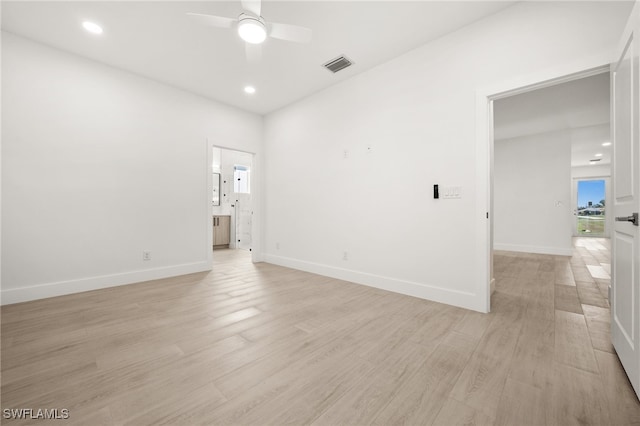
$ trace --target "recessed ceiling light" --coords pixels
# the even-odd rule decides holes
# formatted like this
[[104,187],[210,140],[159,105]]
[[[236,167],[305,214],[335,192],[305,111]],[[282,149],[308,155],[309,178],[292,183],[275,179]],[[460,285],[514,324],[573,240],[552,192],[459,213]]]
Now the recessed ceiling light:
[[259,44],[265,41],[267,35],[265,26],[260,18],[255,18],[248,15],[244,14],[239,18],[238,31],[239,36],[245,41],[252,44]]
[[604,155],[601,153],[597,153],[596,152],[595,157],[601,157]]
[[246,86],[244,89],[245,93],[249,94],[253,94],[257,91],[256,90],[253,86]]
[[104,32],[103,31],[102,27],[101,27],[95,23],[88,21],[84,21],[82,24],[85,30],[94,34],[101,34]]
[[602,146],[609,146],[613,143],[609,142],[606,142],[602,143]]

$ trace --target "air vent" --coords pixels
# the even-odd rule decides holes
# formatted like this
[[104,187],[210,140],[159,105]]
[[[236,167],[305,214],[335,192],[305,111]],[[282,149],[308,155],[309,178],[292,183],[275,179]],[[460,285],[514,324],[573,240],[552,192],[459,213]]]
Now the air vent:
[[352,65],[354,63],[348,59],[344,55],[334,59],[322,65],[325,67],[325,68],[334,73],[339,71]]
[[590,160],[592,162],[598,162],[602,160],[599,158]]

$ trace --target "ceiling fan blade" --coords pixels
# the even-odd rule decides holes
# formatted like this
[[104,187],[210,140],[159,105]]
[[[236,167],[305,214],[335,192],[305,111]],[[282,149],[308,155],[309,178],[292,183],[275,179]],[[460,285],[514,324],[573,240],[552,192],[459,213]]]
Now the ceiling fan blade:
[[253,14],[257,17],[261,17],[261,0],[241,0],[241,2],[243,9]]
[[205,25],[223,28],[231,28],[233,24],[237,21],[237,19],[204,14],[192,13],[186,13],[189,17]]
[[277,23],[269,23],[270,29],[269,36],[278,39],[301,43],[307,43],[311,41],[312,37],[312,31],[311,29],[294,25]]
[[257,63],[261,61],[262,55],[262,46],[259,44],[245,43],[245,50],[247,61],[250,63]]

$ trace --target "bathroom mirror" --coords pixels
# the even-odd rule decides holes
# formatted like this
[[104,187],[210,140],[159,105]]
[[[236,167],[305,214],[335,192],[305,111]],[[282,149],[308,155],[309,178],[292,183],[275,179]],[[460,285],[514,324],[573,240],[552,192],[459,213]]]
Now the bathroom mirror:
[[220,206],[220,174],[218,173],[213,173],[213,194],[212,198],[213,206]]

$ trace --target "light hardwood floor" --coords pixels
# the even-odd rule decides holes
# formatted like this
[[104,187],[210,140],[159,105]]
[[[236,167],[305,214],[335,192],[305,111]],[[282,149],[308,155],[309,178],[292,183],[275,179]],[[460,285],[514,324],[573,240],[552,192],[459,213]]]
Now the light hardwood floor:
[[[234,424],[393,425],[397,424],[598,425],[640,425],[640,407],[609,342],[609,313],[607,297],[608,256],[607,239],[578,239],[572,257],[495,252],[496,291],[492,300],[493,312],[486,315],[268,264],[251,264],[247,252],[229,250],[215,251],[215,271],[1,307],[2,408],[68,408],[70,419],[59,424]],[[24,424],[29,422],[4,420],[3,424]]]

